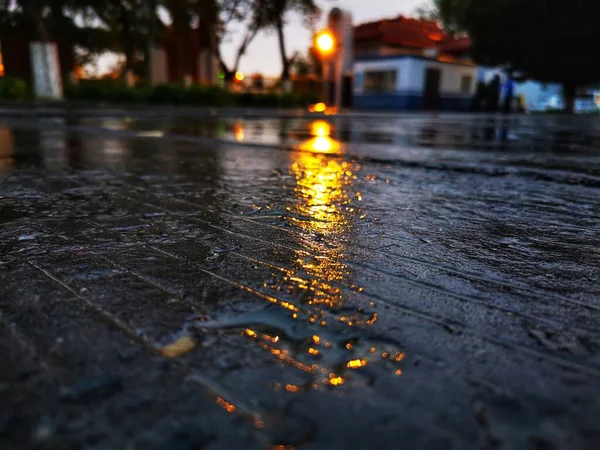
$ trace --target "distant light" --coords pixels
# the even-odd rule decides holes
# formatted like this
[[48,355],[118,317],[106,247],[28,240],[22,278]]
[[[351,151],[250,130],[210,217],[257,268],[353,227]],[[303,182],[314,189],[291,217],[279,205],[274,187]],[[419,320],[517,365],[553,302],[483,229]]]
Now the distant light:
[[347,367],[351,369],[357,369],[363,367],[367,365],[367,361],[366,360],[356,359],[357,360],[352,360],[347,363]]
[[324,121],[318,120],[320,121],[316,121],[311,124],[311,133],[313,136],[320,137],[330,136],[331,134],[331,127],[329,123]]
[[328,136],[319,136],[304,142],[300,144],[298,148],[303,151],[306,151],[314,153],[321,153],[325,154],[330,153],[339,153],[341,149],[340,143]]
[[320,112],[325,112],[327,108],[326,104],[322,102],[320,102],[309,106],[309,111],[312,112],[317,112],[322,113]]
[[235,80],[239,82],[243,81],[245,77],[243,73],[239,71],[235,73]]
[[147,131],[141,131],[136,134],[140,137],[155,138],[159,138],[164,136],[164,131],[157,130],[151,131],[153,130],[149,130]]
[[225,79],[225,73],[223,71],[219,71],[217,75],[218,79],[223,80]]
[[333,53],[336,45],[336,40],[332,33],[328,30],[321,31],[323,32],[318,33],[315,39],[316,47],[321,54],[326,55]]
[[238,122],[234,124],[233,129],[233,133],[236,141],[240,142],[244,141],[245,137],[245,133],[244,126],[242,122]]
[[338,377],[333,377],[329,379],[329,383],[332,385],[337,386],[342,384],[346,381],[341,377],[337,376]]

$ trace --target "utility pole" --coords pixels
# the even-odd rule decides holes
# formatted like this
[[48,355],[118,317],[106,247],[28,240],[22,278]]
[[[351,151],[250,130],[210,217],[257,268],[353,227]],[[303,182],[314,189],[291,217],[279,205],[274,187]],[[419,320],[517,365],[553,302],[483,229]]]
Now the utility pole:
[[157,0],[145,0],[148,20],[148,30],[146,44],[146,78],[148,85],[152,85],[153,81],[154,67],[153,53],[154,55],[155,33],[156,27],[155,25],[156,17]]

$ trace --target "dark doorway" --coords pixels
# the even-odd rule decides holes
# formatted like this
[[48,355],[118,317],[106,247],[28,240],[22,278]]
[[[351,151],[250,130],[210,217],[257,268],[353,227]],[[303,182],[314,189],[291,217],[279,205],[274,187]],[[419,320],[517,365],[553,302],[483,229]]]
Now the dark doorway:
[[426,72],[424,88],[424,108],[428,110],[434,110],[439,109],[440,90],[441,72],[439,69],[431,68],[427,68]]
[[353,76],[344,76],[342,79],[342,91],[341,106],[344,108],[351,108],[353,99]]

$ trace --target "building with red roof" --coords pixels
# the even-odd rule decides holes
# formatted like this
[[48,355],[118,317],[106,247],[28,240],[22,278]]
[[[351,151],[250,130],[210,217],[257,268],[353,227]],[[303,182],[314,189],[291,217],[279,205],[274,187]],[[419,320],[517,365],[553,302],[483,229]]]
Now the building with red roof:
[[359,108],[377,108],[418,110],[422,109],[437,110],[470,110],[475,92],[477,68],[469,56],[471,42],[469,38],[455,38],[447,34],[437,22],[399,16],[394,18],[360,24],[354,28],[354,105]]

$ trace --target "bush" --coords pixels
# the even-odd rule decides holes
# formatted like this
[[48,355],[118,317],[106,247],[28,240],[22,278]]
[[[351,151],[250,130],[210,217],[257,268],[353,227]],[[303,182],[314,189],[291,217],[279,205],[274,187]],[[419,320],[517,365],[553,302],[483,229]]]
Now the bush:
[[22,100],[30,97],[28,87],[26,82],[22,80],[17,78],[7,77],[0,77],[0,100]]
[[148,95],[145,88],[131,88],[120,82],[115,80],[81,80],[77,85],[69,84],[65,85],[64,90],[65,98],[72,100],[95,102],[122,103],[136,103],[145,101]]
[[161,84],[163,85],[158,85],[152,88],[147,99],[150,103],[178,105],[184,102],[185,98],[185,88],[181,86],[170,84]]
[[228,90],[215,86],[211,86],[206,88],[207,97],[207,101],[210,106],[218,107],[231,106],[236,104],[234,95]]
[[135,103],[144,102],[148,96],[148,92],[146,88],[141,88],[137,87],[131,88],[126,86],[122,84],[118,84],[110,87],[105,91],[106,97],[105,101],[116,103]]
[[233,93],[226,89],[214,86],[208,87],[195,85],[187,88],[179,85],[171,84],[164,84],[152,87],[137,87],[131,88],[116,80],[85,80],[76,85],[65,85],[65,97],[71,100],[93,102],[123,103],[127,104],[138,103],[145,103],[161,105],[184,105],[200,107],[222,107],[231,106],[261,108],[287,108],[304,107],[311,103],[315,103],[319,99],[312,96],[292,94],[281,95],[273,93],[262,94],[252,93]]

